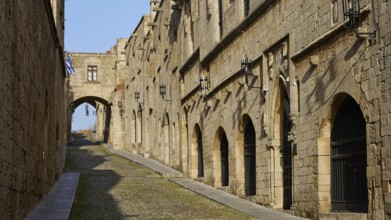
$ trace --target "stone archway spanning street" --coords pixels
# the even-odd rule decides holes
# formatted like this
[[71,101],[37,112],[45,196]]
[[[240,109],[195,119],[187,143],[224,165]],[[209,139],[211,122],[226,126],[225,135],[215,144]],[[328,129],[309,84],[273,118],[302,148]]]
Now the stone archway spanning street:
[[124,101],[125,91],[123,76],[126,69],[125,57],[122,53],[126,39],[118,39],[116,45],[109,51],[105,53],[67,53],[71,58],[75,72],[68,77],[68,110],[67,121],[69,129],[68,136],[69,138],[73,111],[81,104],[87,103],[95,107],[96,111],[96,135],[98,139],[111,144],[117,149],[124,148],[124,134],[125,126]]
[[[69,106],[71,110],[71,115],[72,113],[73,115],[74,110],[84,103],[87,103],[93,106],[96,110],[96,128],[95,126],[96,134],[96,138],[105,142],[108,142],[109,138],[110,131],[111,113],[111,106],[108,101],[99,97],[93,96],[86,96],[77,99],[72,102]],[[72,115],[71,116],[71,121],[72,119]]]

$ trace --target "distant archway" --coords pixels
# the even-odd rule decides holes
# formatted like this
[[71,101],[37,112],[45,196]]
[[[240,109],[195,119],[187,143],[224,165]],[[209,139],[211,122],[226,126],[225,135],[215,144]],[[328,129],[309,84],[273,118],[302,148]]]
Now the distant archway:
[[[111,119],[111,107],[107,100],[104,99],[100,97],[94,96],[85,96],[75,100],[69,104],[69,107],[73,115],[74,110],[84,103],[87,103],[92,106],[96,109],[96,129],[97,135],[96,133],[97,138],[103,137],[102,138],[103,142],[108,142],[109,138],[110,125]],[[69,119],[72,120],[72,117]]]

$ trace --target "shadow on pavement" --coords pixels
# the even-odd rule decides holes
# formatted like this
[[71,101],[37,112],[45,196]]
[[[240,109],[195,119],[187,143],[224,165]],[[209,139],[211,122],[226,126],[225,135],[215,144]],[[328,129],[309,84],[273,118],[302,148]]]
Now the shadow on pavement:
[[87,137],[86,135],[78,133],[79,134],[74,134],[75,141],[69,144],[67,150],[66,163],[64,171],[67,172],[76,172],[80,173],[80,179],[75,199],[69,219],[123,219],[122,214],[109,192],[116,184],[120,181],[121,177],[111,170],[104,169],[98,167],[107,161],[104,156],[99,155],[104,153],[100,147],[98,149],[99,143]]

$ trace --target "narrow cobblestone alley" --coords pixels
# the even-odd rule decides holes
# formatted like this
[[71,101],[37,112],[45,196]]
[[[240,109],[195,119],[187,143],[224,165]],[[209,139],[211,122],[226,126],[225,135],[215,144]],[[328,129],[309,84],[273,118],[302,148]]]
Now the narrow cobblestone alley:
[[201,196],[187,190],[171,182],[152,171],[136,164],[121,157],[108,152],[103,147],[83,136],[79,136],[67,149],[66,172],[78,172],[81,174],[77,193],[71,214],[70,219],[255,219],[250,216],[211,201]]

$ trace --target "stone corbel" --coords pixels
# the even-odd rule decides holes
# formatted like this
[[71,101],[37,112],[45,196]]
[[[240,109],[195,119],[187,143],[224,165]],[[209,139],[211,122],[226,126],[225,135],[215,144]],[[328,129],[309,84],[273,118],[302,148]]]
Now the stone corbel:
[[310,62],[311,66],[318,66],[319,64],[319,56],[317,55],[312,55],[309,59],[309,64]]
[[296,138],[295,132],[294,131],[290,131],[289,133],[288,131],[288,140],[289,142],[293,142]]
[[209,108],[211,108],[213,105],[213,101],[211,100],[207,100],[206,102],[206,106]]
[[209,16],[212,15],[212,11],[213,9],[212,4],[212,0],[207,0],[207,12]]
[[231,94],[232,93],[232,89],[231,85],[227,85],[225,88],[225,92],[228,94]]
[[282,44],[282,55],[284,58],[288,56],[288,44],[289,43],[285,42],[283,43]]
[[279,143],[275,140],[269,139],[266,144],[267,151],[268,150],[276,150],[277,147],[279,147]]
[[271,67],[272,67],[272,66],[274,62],[274,58],[273,53],[270,52],[268,55],[268,66]]

